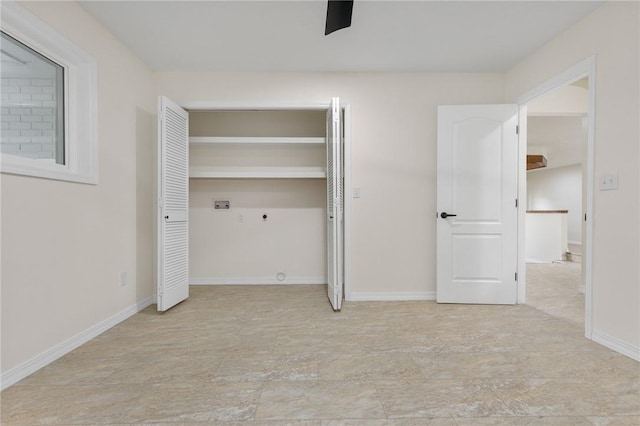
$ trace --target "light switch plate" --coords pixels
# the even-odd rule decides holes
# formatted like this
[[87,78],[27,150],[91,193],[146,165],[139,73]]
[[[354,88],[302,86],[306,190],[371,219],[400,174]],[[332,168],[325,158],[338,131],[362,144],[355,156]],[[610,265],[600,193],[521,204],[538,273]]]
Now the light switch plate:
[[354,187],[353,190],[353,198],[360,198],[360,187]]
[[599,188],[601,191],[612,190],[618,190],[618,173],[607,173],[600,176],[599,183]]

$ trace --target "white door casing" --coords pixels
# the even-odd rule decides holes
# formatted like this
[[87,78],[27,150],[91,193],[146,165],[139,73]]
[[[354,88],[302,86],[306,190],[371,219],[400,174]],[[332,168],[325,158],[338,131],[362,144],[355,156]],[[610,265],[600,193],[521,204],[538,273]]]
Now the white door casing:
[[465,106],[439,106],[438,111],[437,196],[437,302],[444,303],[514,304],[517,300],[517,251],[518,137],[517,133],[518,117],[518,105],[469,105]]
[[189,186],[188,163],[188,113],[178,105],[164,97],[159,97],[158,126],[158,227],[157,311],[164,311],[189,297],[188,251],[188,202]]
[[343,295],[343,176],[342,164],[343,150],[342,125],[340,103],[338,98],[332,98],[331,108],[327,112],[327,140],[326,144],[327,150],[327,270],[327,290],[330,303],[335,311],[340,311]]
[[[595,140],[596,69],[597,57],[592,56],[555,76],[527,92],[520,95],[515,101],[520,105],[521,111],[521,137],[520,146],[525,148],[520,153],[521,172],[520,187],[521,198],[525,199],[527,193],[526,184],[526,130],[523,126],[522,116],[526,117],[526,104],[536,98],[558,87],[571,84],[584,78],[588,78],[588,103],[587,126],[586,165],[583,177],[586,185],[583,237],[583,251],[582,264],[584,269],[585,301],[585,337],[593,340],[593,231],[595,179],[594,172]],[[523,279],[519,279],[519,303],[526,303],[526,273]],[[519,231],[520,247],[525,247],[524,221],[521,221]],[[526,263],[524,249],[519,253],[520,271],[526,271]],[[520,214],[524,216],[524,212]]]

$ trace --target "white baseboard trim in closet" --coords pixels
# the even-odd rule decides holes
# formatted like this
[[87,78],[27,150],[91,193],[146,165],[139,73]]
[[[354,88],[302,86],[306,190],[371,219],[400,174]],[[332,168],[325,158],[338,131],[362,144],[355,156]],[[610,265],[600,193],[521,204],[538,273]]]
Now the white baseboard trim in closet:
[[436,292],[352,292],[348,300],[351,301],[402,301],[425,300],[431,301],[436,299]]
[[190,279],[190,285],[273,285],[318,285],[327,284],[327,277],[291,277],[285,276],[281,281],[276,277],[233,277],[211,278],[194,277]]
[[118,324],[156,302],[153,297],[147,297],[104,320],[94,325],[72,337],[2,374],[0,378],[0,389],[3,390],[23,379],[89,341]]
[[592,335],[592,339],[593,341],[628,357],[632,359],[640,362],[640,348],[632,345],[617,338],[596,330],[593,330]]

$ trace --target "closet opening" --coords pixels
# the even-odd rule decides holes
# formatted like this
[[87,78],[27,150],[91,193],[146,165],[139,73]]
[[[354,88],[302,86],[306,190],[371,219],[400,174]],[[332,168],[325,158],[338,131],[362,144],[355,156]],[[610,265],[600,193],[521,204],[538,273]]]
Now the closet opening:
[[[186,265],[180,286],[187,288],[181,300],[188,297],[188,285],[261,285],[306,284],[327,285],[327,294],[334,310],[340,310],[344,294],[347,246],[349,200],[342,199],[350,182],[348,121],[349,111],[335,98],[331,103],[323,106],[248,108],[185,104],[178,106],[186,118],[186,134],[165,128],[161,107],[159,134],[159,173],[161,184],[169,168],[162,162],[171,161],[180,150],[163,145],[178,139],[185,145],[186,159],[177,159],[178,164],[186,160],[187,212],[186,234],[178,239],[187,244],[180,255]],[[161,201],[159,211],[158,300],[176,268],[170,264],[176,257],[162,234],[168,218]],[[172,182],[165,182],[164,191],[183,191]],[[168,114],[164,122],[172,120]]]
[[[189,111],[189,160],[190,168],[189,197],[190,285],[239,284],[327,284],[326,221],[326,184],[325,111],[248,111]],[[225,208],[216,208],[216,202],[226,202]]]

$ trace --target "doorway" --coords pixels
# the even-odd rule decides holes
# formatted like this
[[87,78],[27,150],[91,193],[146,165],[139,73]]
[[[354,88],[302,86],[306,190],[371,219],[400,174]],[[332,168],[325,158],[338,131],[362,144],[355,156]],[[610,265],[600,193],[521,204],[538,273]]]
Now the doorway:
[[526,206],[521,215],[520,231],[522,236],[519,268],[526,273],[521,288],[520,303],[527,303],[553,316],[584,326],[586,337],[591,338],[591,258],[592,250],[591,215],[593,203],[593,120],[595,59],[589,59],[520,98],[521,115],[526,114],[525,141],[521,146],[521,153],[520,194]]

